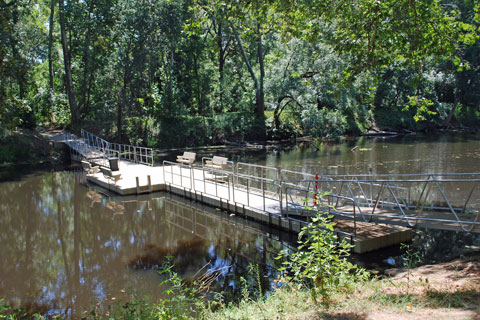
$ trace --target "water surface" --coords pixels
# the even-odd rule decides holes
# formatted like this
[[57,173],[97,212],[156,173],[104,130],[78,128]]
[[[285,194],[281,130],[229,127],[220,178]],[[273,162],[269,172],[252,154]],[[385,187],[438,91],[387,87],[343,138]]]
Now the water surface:
[[[263,287],[268,288],[275,276],[274,257],[281,249],[291,246],[296,237],[226,213],[167,194],[156,194],[146,197],[114,197],[84,183],[82,172],[45,172],[12,178],[12,173],[4,175],[0,184],[0,295],[14,306],[25,306],[49,315],[57,314],[72,318],[80,317],[97,303],[119,299],[133,290],[139,290],[155,299],[162,297],[161,278],[156,272],[167,256],[172,256],[176,271],[189,280],[200,270],[218,270],[219,277],[212,289],[223,292],[227,300],[233,300],[238,296],[240,277],[246,277],[249,283],[255,283],[256,275],[249,270],[249,265],[259,265]],[[437,136],[433,138],[418,136],[382,139],[364,138],[339,144],[319,144],[319,151],[310,142],[294,146],[275,146],[262,149],[246,148],[197,150],[197,162],[203,156],[221,155],[233,160],[311,173],[341,174],[386,173],[394,174],[407,173],[479,172],[480,136],[470,134]],[[421,230],[416,232],[414,243],[426,262],[434,262],[464,253],[467,247],[480,246],[480,237],[465,233]],[[399,248],[368,254],[358,260],[367,265],[401,261]],[[178,151],[165,155],[165,159],[174,159]]]
[[167,256],[173,257],[174,270],[187,279],[192,277],[200,270],[218,270],[219,279],[212,284],[212,290],[225,293],[226,298],[232,300],[238,291],[239,277],[254,279],[255,275],[249,272],[249,264],[258,265],[262,274],[265,287],[269,287],[275,272],[273,268],[274,258],[281,249],[288,247],[293,239],[291,235],[279,233],[264,226],[232,216],[227,213],[184,200],[167,194],[155,194],[148,197],[117,198],[106,195],[101,191],[82,184],[83,174],[65,171],[24,176],[20,181],[0,183],[0,296],[16,307],[22,306],[48,314],[60,314],[67,317],[78,318],[86,311],[90,311],[96,303],[120,299],[135,289],[155,299],[162,297],[163,291],[159,286],[162,279],[157,272]]

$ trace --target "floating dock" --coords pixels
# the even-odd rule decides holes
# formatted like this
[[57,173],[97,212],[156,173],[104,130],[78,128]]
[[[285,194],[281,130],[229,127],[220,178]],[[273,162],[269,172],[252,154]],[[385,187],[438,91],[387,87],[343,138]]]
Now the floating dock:
[[[411,240],[413,227],[421,227],[470,232],[480,232],[480,173],[448,174],[359,175],[316,175],[245,163],[234,163],[223,157],[224,162],[219,166],[211,166],[213,158],[203,158],[194,165],[165,161],[160,166],[154,166],[153,149],[111,143],[82,130],[82,139],[65,133],[62,139],[71,151],[72,159],[82,160],[86,159],[89,163],[103,167],[102,171],[90,170],[86,177],[88,181],[123,196],[145,194],[162,191],[190,199],[288,231],[299,232],[316,212],[328,212],[337,223],[335,231],[339,237],[349,239],[357,253],[366,252]],[[108,163],[113,154],[117,163]]]
[[[85,175],[88,181],[114,193],[124,196],[164,191],[220,209],[291,232],[298,232],[309,222],[297,216],[282,216],[282,202],[275,198],[273,193],[264,183],[263,190],[253,187],[253,180],[247,187],[232,183],[231,178],[225,178],[226,173],[199,167],[192,167],[170,163],[166,163],[162,166],[153,167],[120,160],[119,169],[120,179],[115,180],[101,172]],[[364,222],[357,222],[338,220],[336,228],[339,236],[347,239],[355,246],[353,252],[362,253],[412,240],[412,229],[397,226],[377,225]]]

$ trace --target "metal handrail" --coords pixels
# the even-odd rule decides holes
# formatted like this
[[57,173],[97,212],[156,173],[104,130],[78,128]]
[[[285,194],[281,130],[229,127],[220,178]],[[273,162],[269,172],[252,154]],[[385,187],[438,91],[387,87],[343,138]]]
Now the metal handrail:
[[[293,206],[302,207],[303,201],[298,197],[292,199],[291,193],[300,190],[308,197],[331,190],[330,198],[336,200],[336,204],[348,202],[353,203],[354,215],[359,215],[366,221],[371,221],[372,217],[386,220],[401,220],[411,227],[416,226],[418,221],[435,221],[457,225],[464,231],[471,231],[480,224],[480,201],[478,195],[480,183],[480,173],[399,174],[355,175],[319,175],[317,180],[313,174],[247,163],[227,161],[226,167],[221,170],[205,167],[205,161],[213,158],[202,157],[202,167],[195,167],[173,162],[164,162],[164,173],[165,181],[179,185],[184,188],[209,193],[227,201],[275,214],[269,207],[272,201],[279,201],[281,213],[285,213],[284,209]],[[72,151],[81,156],[88,155],[88,150],[99,150],[106,156],[112,154],[117,155],[120,159],[153,165],[153,153],[147,148],[111,143],[82,130],[82,140],[65,132],[65,138]],[[337,205],[337,215],[350,216],[349,207],[342,212],[342,208]],[[463,194],[453,188],[454,184],[464,190]],[[433,216],[431,212],[440,212]]]
[[[281,216],[281,214],[272,212],[267,210],[266,199],[281,203],[281,185],[253,177],[243,176],[240,179],[246,179],[246,183],[239,185],[233,183],[234,178],[234,174],[228,171],[212,169],[212,168],[195,167],[164,160],[163,163],[163,169],[164,177],[166,182],[176,186],[205,194],[212,195],[226,201],[232,202],[236,205],[262,210],[270,215]],[[251,200],[254,197],[262,197],[261,209],[253,204]],[[252,185],[256,182],[261,184],[259,189]],[[188,184],[184,182],[187,176],[190,181]],[[207,184],[214,187],[208,189]],[[270,193],[269,188],[275,190]],[[202,175],[199,178],[198,174]]]
[[[432,177],[432,175],[424,175],[427,179],[358,180],[354,179],[324,179],[314,180],[317,182],[326,182],[339,185],[337,189],[331,189],[332,194],[339,196],[344,195],[345,192],[356,201],[355,193],[351,188],[355,186],[360,186],[360,192],[366,199],[367,207],[371,208],[371,212],[366,215],[358,204],[359,214],[370,221],[373,216],[383,218],[393,218],[402,220],[408,225],[414,227],[418,221],[432,221],[456,223],[464,231],[472,231],[480,217],[480,203],[469,204],[480,179],[436,179],[436,177],[445,176],[440,174]],[[456,199],[456,202],[461,201],[465,203],[454,205],[447,195],[445,187],[440,184],[451,183],[464,183],[468,182],[474,185],[469,190],[468,197],[464,198]],[[452,219],[420,217],[426,209],[439,211],[451,214]],[[380,207],[384,207],[398,209],[400,215],[385,214],[376,210]],[[445,205],[434,205],[434,200],[430,199],[431,205],[426,204],[432,190],[436,191],[438,194],[436,201],[443,201]],[[366,194],[362,188],[362,184],[379,189],[374,194],[372,188],[370,198],[366,197]],[[418,198],[412,199],[412,187],[416,184],[421,184],[424,186],[416,191]],[[466,220],[461,215],[470,212],[477,215],[472,217],[473,220]],[[292,181],[284,181],[286,188],[291,188],[295,183]],[[306,192],[312,192],[311,183],[308,188],[302,188]],[[450,177],[462,176],[465,174],[449,174]],[[409,187],[399,186],[398,183],[402,183]],[[302,183],[306,183],[303,179]]]
[[[236,171],[235,171],[237,175],[251,176],[264,179],[271,181],[279,181],[280,179],[280,169],[278,168],[260,165],[254,164],[245,163],[241,162],[237,162],[236,167]],[[257,175],[250,174],[252,170],[255,173],[259,168],[263,174]],[[240,171],[242,167],[246,167],[248,171],[247,173],[241,172]],[[274,177],[267,177],[269,176],[268,172],[272,173]]]
[[113,143],[94,135],[83,129],[81,129],[81,135],[88,147],[99,151],[103,153],[105,160],[113,153],[115,156],[119,157],[119,159],[128,161],[147,165],[152,166],[154,165],[154,155],[153,148],[143,147],[124,144]]

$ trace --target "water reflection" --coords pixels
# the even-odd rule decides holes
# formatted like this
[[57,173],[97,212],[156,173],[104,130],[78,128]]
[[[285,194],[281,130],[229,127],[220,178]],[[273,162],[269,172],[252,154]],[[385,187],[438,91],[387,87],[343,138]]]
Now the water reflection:
[[[204,266],[209,270],[221,269],[222,276],[214,283],[216,291],[224,291],[227,297],[234,297],[238,290],[236,284],[241,276],[253,278],[248,272],[248,265],[252,263],[261,265],[261,273],[268,276],[273,274],[274,255],[293,239],[282,238],[274,231],[254,223],[230,216],[225,213],[171,196],[162,194],[155,198],[113,198],[97,190],[81,185],[82,174],[67,172],[58,172],[25,177],[21,181],[0,183],[0,297],[6,297],[14,306],[24,306],[49,314],[60,314],[67,317],[77,318],[86,310],[90,310],[97,302],[121,296],[125,289],[131,288],[142,289],[148,296],[159,297],[161,292],[158,286],[161,280],[156,270],[165,256],[172,256],[176,271],[186,277],[191,277]],[[269,286],[269,278],[263,278],[265,287]]]
[[[0,295],[16,306],[29,306],[36,311],[76,318],[85,310],[90,310],[97,302],[121,296],[127,288],[140,288],[154,298],[162,294],[158,286],[160,280],[156,270],[165,256],[173,256],[177,271],[189,279],[206,264],[208,270],[220,270],[222,276],[216,282],[215,290],[224,291],[228,300],[239,294],[237,285],[241,276],[247,277],[247,282],[255,282],[255,273],[249,272],[248,266],[251,262],[260,266],[263,284],[266,288],[273,276],[273,258],[278,251],[295,240],[260,225],[168,195],[162,195],[157,198],[113,198],[99,190],[90,189],[82,184],[82,174],[59,172],[27,176],[14,182],[0,183]],[[323,144],[318,152],[308,145],[264,150],[236,149],[234,153],[220,152],[233,160],[308,172],[350,174],[361,173],[478,172],[478,160],[480,156],[480,141],[478,135],[458,135],[435,138],[409,137],[385,139],[362,139],[337,145]],[[425,259],[437,260],[446,256],[451,248],[463,248],[466,243],[480,245],[478,235],[459,233],[430,231],[417,233],[416,242]],[[399,257],[388,248],[382,259]],[[197,156],[212,156],[210,151]],[[380,253],[376,252],[371,254],[378,257]]]
[[[338,144],[332,143],[326,143],[316,144],[321,148],[317,150],[308,142],[303,143],[292,146],[277,146],[262,150],[254,149],[237,149],[231,152],[226,150],[218,151],[221,155],[228,156],[230,160],[254,163],[274,167],[309,173],[330,174],[365,174],[370,172],[374,174],[432,173],[445,173],[478,172],[478,162],[480,158],[480,133],[473,134],[466,133],[464,134],[449,134],[433,136],[414,135],[398,137],[378,138],[370,138],[364,137]],[[201,156],[211,156],[211,151],[204,154],[200,152]]]

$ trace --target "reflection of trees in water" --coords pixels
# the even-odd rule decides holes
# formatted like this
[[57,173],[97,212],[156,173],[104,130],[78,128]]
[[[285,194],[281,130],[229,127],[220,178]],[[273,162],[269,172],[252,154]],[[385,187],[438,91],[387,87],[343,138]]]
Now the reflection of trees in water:
[[[0,295],[11,299],[17,304],[35,306],[42,310],[41,304],[48,305],[48,309],[63,307],[67,315],[80,312],[83,307],[89,308],[91,300],[105,298],[108,292],[119,290],[125,285],[135,285],[138,277],[131,277],[125,271],[124,248],[127,254],[138,251],[135,240],[149,233],[149,227],[159,223],[152,222],[151,215],[144,215],[133,212],[125,219],[114,219],[100,203],[95,203],[90,209],[91,202],[85,201],[87,189],[80,186],[71,173],[64,172],[37,176],[29,176],[19,182],[2,184],[0,188],[0,240],[1,244],[0,249]],[[77,306],[78,310],[72,310],[73,306]]]
[[[263,286],[268,287],[268,279],[262,276],[272,274],[270,266],[275,262],[268,252],[281,250],[284,246],[281,242],[266,238],[229,223],[209,220],[209,214],[192,213],[208,220],[202,237],[183,230],[167,222],[168,215],[165,211],[164,199],[156,199],[149,201],[126,201],[97,196],[98,192],[79,185],[79,174],[60,172],[26,177],[23,181],[0,184],[0,258],[0,296],[9,298],[17,305],[30,306],[38,310],[61,310],[65,316],[77,315],[90,308],[97,301],[120,295],[121,289],[144,288],[145,292],[154,297],[160,294],[158,286],[161,278],[153,272],[128,268],[129,262],[139,255],[145,254],[146,250],[157,250],[158,256],[173,255],[177,273],[190,277],[210,261],[209,269],[230,266],[222,271],[223,276],[217,279],[218,290],[228,291],[227,296],[234,297],[238,291],[237,285],[241,276],[254,283],[255,274],[249,273],[247,266],[251,262],[260,264]],[[123,206],[123,214],[115,214],[107,205],[113,201]]]
[[220,269],[221,275],[217,280],[213,290],[224,293],[226,300],[232,300],[239,297],[240,287],[240,277],[246,278],[248,283],[257,283],[256,274],[251,272],[248,267],[250,264],[259,265],[260,281],[262,282],[263,292],[270,287],[272,276],[275,272],[273,266],[277,262],[274,258],[279,251],[283,249],[286,243],[269,237],[270,232],[257,230],[247,226],[245,220],[232,218],[230,219],[228,213],[215,211],[211,213],[203,206],[195,206],[183,205],[170,199],[166,199],[165,214],[169,225],[184,235],[194,234],[199,238],[204,239],[208,249],[205,253],[201,252],[200,257],[196,258],[186,255],[193,264],[197,259],[196,267],[186,271],[179,269],[182,275],[188,276],[194,273],[206,263],[210,263],[206,270],[212,271]]

